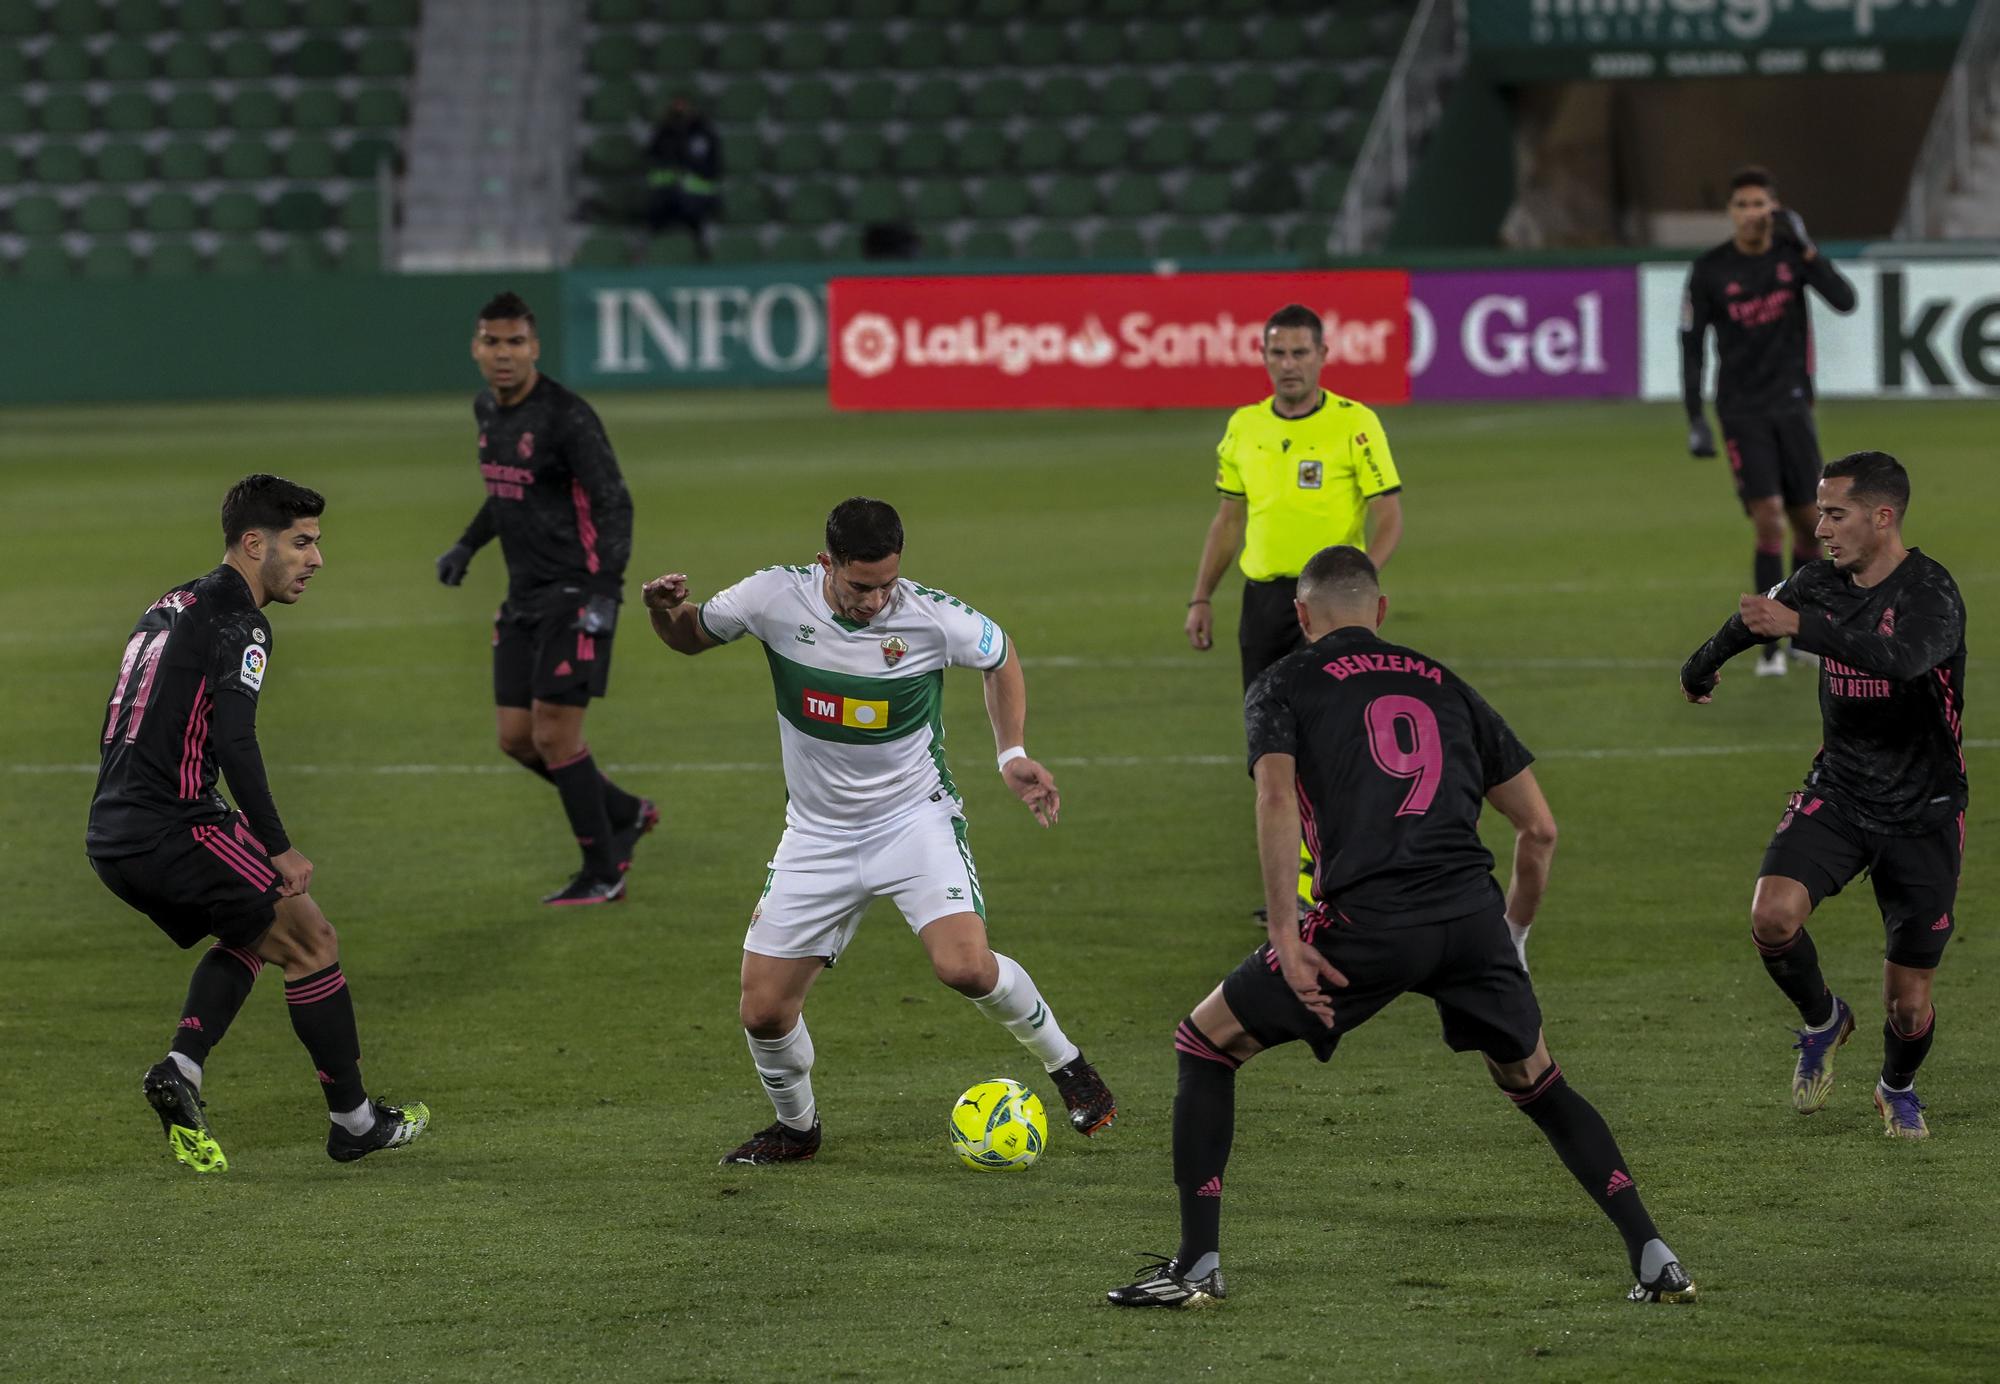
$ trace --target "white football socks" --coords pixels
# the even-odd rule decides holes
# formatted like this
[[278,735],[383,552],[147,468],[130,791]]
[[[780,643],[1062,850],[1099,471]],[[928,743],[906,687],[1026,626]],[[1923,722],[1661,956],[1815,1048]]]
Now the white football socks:
[[774,1039],[760,1038],[745,1032],[756,1070],[781,1123],[797,1131],[808,1131],[815,1123],[816,1107],[810,1079],[815,1053],[803,1016],[787,1036]]
[[1654,1237],[1643,1246],[1640,1258],[1639,1276],[1642,1283],[1653,1283],[1668,1263],[1677,1262],[1677,1258],[1663,1240]]
[[1051,1072],[1074,1059],[1079,1053],[1077,1046],[1068,1039],[1026,972],[1012,958],[994,953],[999,969],[999,982],[990,993],[972,1001],[980,1011],[1003,1026]]
[[199,1093],[203,1077],[203,1066],[184,1054],[170,1051],[168,1055],[185,1077]]
[[348,1112],[329,1112],[329,1119],[352,1135],[358,1136],[367,1134],[375,1125],[376,1117],[372,1101],[364,1100],[361,1105]]

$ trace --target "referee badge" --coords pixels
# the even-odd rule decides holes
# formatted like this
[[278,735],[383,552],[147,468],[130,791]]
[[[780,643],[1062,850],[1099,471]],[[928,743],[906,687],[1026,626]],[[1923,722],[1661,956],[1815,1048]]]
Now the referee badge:
[[902,637],[892,635],[882,640],[880,646],[885,665],[894,668],[908,651],[908,644]]
[[1298,464],[1298,487],[1302,489],[1316,490],[1322,488],[1323,478],[1323,464],[1320,460],[1302,459]]

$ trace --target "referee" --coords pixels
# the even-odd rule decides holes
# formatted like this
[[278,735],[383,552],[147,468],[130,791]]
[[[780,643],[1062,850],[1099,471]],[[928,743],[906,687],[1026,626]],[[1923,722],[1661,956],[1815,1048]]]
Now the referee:
[[[1189,642],[1199,652],[1213,647],[1213,593],[1232,557],[1238,554],[1245,581],[1238,632],[1243,686],[1305,642],[1294,606],[1298,576],[1307,560],[1324,547],[1343,545],[1364,549],[1379,573],[1402,539],[1401,485],[1381,423],[1370,408],[1325,389],[1318,383],[1327,359],[1322,323],[1317,313],[1292,303],[1271,314],[1264,329],[1264,359],[1273,394],[1232,414],[1217,452],[1216,488],[1221,497],[1202,549],[1184,626]],[[1310,860],[1302,850],[1301,898],[1310,899]]]

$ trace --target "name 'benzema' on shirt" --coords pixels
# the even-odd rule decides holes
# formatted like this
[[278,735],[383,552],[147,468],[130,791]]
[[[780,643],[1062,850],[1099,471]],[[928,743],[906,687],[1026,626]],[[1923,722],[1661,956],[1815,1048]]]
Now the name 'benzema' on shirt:
[[959,799],[943,752],[942,687],[944,669],[957,665],[992,672],[1006,660],[1006,635],[993,621],[946,593],[901,579],[885,609],[865,626],[840,618],[824,600],[823,573],[816,565],[766,568],[720,592],[697,608],[701,627],[717,642],[730,642],[748,633],[762,643],[772,676],[788,795],[787,821],[811,827],[847,829],[891,819],[928,801],[947,801],[955,811]]

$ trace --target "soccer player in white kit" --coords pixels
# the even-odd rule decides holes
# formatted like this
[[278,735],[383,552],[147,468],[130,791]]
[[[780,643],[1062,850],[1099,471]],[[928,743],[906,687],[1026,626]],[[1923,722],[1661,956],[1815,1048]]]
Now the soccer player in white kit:
[[903,525],[888,503],[858,496],[838,504],[826,520],[826,546],[813,565],[767,567],[699,604],[691,603],[687,575],[673,572],[646,583],[642,593],[656,633],[673,650],[692,655],[750,634],[763,645],[773,680],[788,797],[786,825],[743,944],[740,1014],[757,1071],[778,1119],[725,1156],[722,1163],[760,1164],[809,1160],[820,1150],[821,1130],[810,1078],[814,1052],[802,1011],[813,982],[846,946],[872,899],[891,897],[924,946],[939,979],[1009,1031],[1049,1072],[1079,1133],[1094,1135],[1116,1119],[1115,1099],[1018,963],[988,947],[980,882],[967,841],[962,802],[943,754],[942,683],[947,666],[981,669],[1000,774],[1044,827],[1056,823],[1060,796],[1050,772],[1024,752],[1025,682],[1016,650],[996,623],[953,597],[900,577]]

